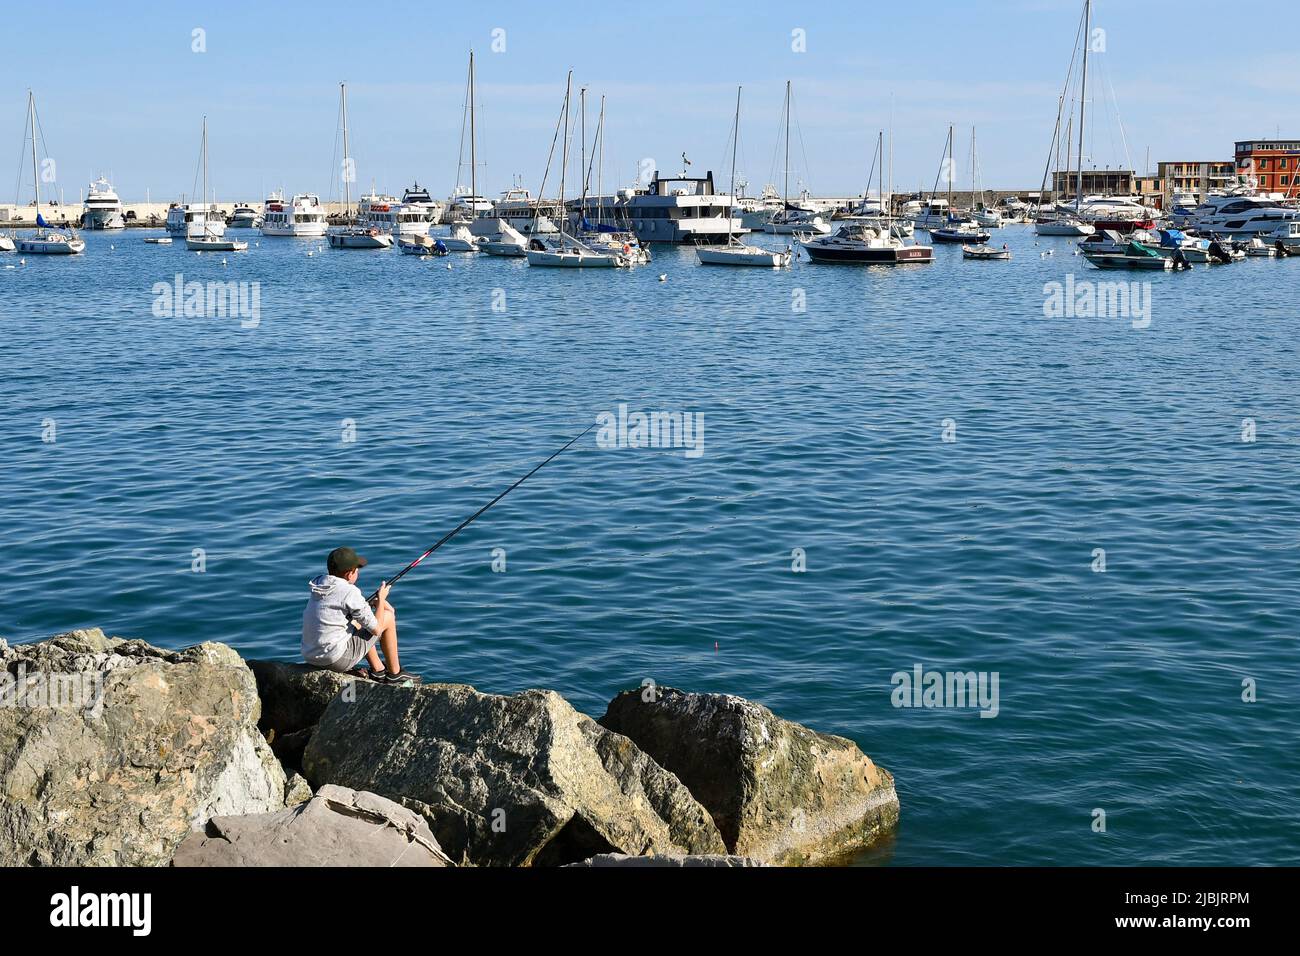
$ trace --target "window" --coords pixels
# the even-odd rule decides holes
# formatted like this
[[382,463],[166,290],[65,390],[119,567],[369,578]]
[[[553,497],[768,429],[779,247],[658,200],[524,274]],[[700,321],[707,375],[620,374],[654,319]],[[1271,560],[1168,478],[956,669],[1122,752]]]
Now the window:
[[1258,159],[1258,167],[1260,170],[1264,170],[1268,168],[1269,159],[1265,158]]
[[1287,187],[1290,183],[1290,177],[1286,175],[1280,176],[1280,184]]

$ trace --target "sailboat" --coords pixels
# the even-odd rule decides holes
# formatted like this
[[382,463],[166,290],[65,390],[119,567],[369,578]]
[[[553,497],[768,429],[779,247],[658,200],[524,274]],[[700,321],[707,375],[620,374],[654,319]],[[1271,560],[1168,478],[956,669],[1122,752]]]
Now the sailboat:
[[[1076,194],[1073,213],[1056,212],[1045,216],[1039,209],[1036,219],[1035,231],[1037,235],[1079,237],[1095,234],[1095,226],[1084,221],[1081,215],[1081,205],[1083,190],[1083,169],[1082,165],[1086,114],[1088,65],[1091,25],[1091,0],[1085,0],[1084,19],[1081,35],[1083,48],[1078,139]],[[1049,150],[1048,162],[1050,166],[1053,151],[1058,150],[1062,114],[1073,71],[1073,60],[1072,56],[1070,74],[1061,95],[1052,146]],[[1045,168],[1040,199],[1046,188],[1047,172]],[[1066,153],[1068,170],[1069,141],[1070,137],[1067,131]]]
[[[567,215],[561,215],[558,233],[541,235],[535,233],[529,241],[526,255],[529,266],[569,268],[602,268],[629,267],[632,261],[620,251],[597,251],[566,231],[569,227]],[[572,71],[568,73],[563,112],[563,138],[559,202],[561,210],[565,209],[564,196],[569,147],[568,129],[571,99]]]
[[[247,251],[248,241],[225,238],[224,235],[216,235],[209,225],[210,216],[204,215],[203,231],[199,236],[186,236],[186,245],[188,250],[200,252],[230,252]],[[208,160],[206,115],[203,120],[202,138],[203,200],[206,209],[213,209],[215,204],[208,204]]]
[[[783,252],[774,251],[741,242],[734,234],[731,224],[735,222],[734,217],[729,217],[727,243],[721,246],[695,246],[700,264],[764,267],[787,267],[792,260],[793,250],[788,248]],[[728,195],[734,197],[736,185],[736,159],[738,146],[741,87],[738,86],[735,116],[733,127],[733,151],[731,167],[731,180]]]
[[782,209],[777,212],[763,226],[763,231],[772,234],[829,234],[832,228],[811,211],[791,203],[789,194],[791,101],[791,82],[787,79],[784,109],[785,128],[784,143],[784,175],[782,201]]
[[[980,226],[991,228],[1000,228],[1005,223],[1000,211],[987,205],[986,196],[979,174],[976,145],[976,129],[972,126],[971,141],[971,160],[973,200],[973,208],[970,217]],[[973,199],[978,194],[978,200]]]
[[346,83],[340,83],[340,111],[343,145],[341,173],[345,195],[344,223],[327,229],[327,240],[332,248],[388,249],[393,245],[393,238],[391,234],[372,224],[358,222],[352,217],[350,190],[350,183],[355,177],[349,149],[347,114]]
[[453,214],[450,223],[449,235],[441,240],[446,249],[451,252],[477,252],[481,239],[471,228],[479,213],[491,209],[491,203],[477,194],[476,97],[475,68],[474,53],[470,50],[466,92],[466,113],[462,121],[462,137],[457,179],[459,179],[464,156],[463,149],[464,121],[468,119],[470,135],[470,159],[471,181],[469,193],[465,194],[459,183],[449,204]]
[[954,160],[953,153],[953,127],[950,126],[945,157],[940,170],[947,170],[948,191],[947,208],[949,212],[946,222],[941,227],[928,229],[934,242],[984,244],[989,240],[990,234],[984,231],[974,222],[953,214],[953,182],[955,178],[952,172]]
[[[611,252],[622,255],[632,265],[647,264],[650,260],[649,249],[640,242],[628,221],[618,194],[609,198],[602,194],[605,105],[605,97],[602,96],[591,163],[586,160],[586,112],[585,87],[580,90],[583,182],[574,234],[584,244],[599,252]],[[588,193],[593,167],[597,173],[597,188],[594,200],[596,223],[589,220],[590,203]],[[618,223],[619,212],[624,212],[624,223]]]
[[51,229],[40,213],[39,171],[37,167],[37,156],[36,139],[38,135],[33,93],[29,89],[28,118],[31,131],[33,180],[35,194],[36,230],[32,236],[18,238],[10,247],[21,253],[36,254],[78,254],[84,251],[85,243],[71,228],[66,232]]

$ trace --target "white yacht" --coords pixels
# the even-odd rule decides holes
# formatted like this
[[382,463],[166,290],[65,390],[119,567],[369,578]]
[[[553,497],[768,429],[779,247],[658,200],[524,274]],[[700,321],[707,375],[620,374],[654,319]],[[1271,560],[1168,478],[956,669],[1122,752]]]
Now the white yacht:
[[216,204],[211,204],[205,209],[201,203],[172,203],[168,208],[166,220],[166,229],[171,236],[189,239],[206,235],[219,237],[225,234],[225,220]]
[[228,228],[234,229],[243,228],[258,228],[261,223],[261,219],[256,209],[246,204],[241,203],[236,205],[227,224]]
[[634,193],[626,202],[627,216],[638,239],[642,242],[655,242],[701,244],[724,244],[730,236],[742,235],[750,232],[732,215],[733,197],[716,194],[711,170],[702,178],[687,177],[663,178],[657,172],[647,191]]
[[938,198],[932,198],[917,207],[911,217],[915,227],[927,230],[941,228],[947,225],[952,217],[952,210],[947,200]]
[[470,231],[477,236],[494,237],[502,231],[497,226],[497,222],[503,222],[522,235],[528,236],[534,233],[553,233],[558,231],[557,223],[564,213],[558,201],[534,198],[528,189],[521,187],[513,187],[504,191],[500,199],[488,210],[480,212],[470,224]]
[[494,206],[492,200],[472,192],[462,187],[458,187],[447,201],[442,217],[443,222],[468,222],[482,214],[492,214]]
[[276,191],[266,199],[263,206],[261,232],[264,237],[320,238],[326,235],[327,226],[324,208],[316,194],[296,194],[286,202],[282,191]]
[[740,195],[736,196],[734,213],[739,216],[743,227],[751,230],[763,228],[778,213],[782,211],[784,205],[774,184],[766,184],[759,197],[747,197]]
[[124,229],[126,225],[121,201],[109,182],[102,176],[89,185],[82,215],[82,228],[89,230],[113,230]]
[[426,188],[420,186],[417,180],[411,187],[404,190],[401,201],[402,205],[419,211],[423,214],[425,221],[431,225],[438,223],[442,217],[445,207],[442,202],[433,198]]
[[425,217],[425,210],[419,207],[406,205],[393,196],[377,194],[372,187],[371,193],[360,198],[358,205],[359,221],[363,224],[396,237],[428,236],[431,224]]
[[1247,237],[1274,233],[1289,223],[1300,219],[1300,211],[1274,199],[1240,190],[1222,195],[1211,195],[1187,217],[1187,225],[1203,234],[1213,233]]
[[925,263],[933,262],[933,250],[931,246],[906,242],[891,229],[851,221],[842,224],[835,234],[802,240],[802,245],[812,261],[818,263],[846,263],[891,265]]

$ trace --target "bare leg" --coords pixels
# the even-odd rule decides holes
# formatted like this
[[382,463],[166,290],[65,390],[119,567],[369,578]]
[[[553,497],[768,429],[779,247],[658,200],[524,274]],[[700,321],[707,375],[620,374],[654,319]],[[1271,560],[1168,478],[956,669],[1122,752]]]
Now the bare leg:
[[[385,614],[378,618],[381,629],[379,644],[382,650],[389,674],[400,672],[400,661],[397,642],[397,630],[394,610],[387,610]],[[373,663],[377,663],[377,657],[372,656],[376,653],[372,649],[371,654]]]
[[384,666],[381,661],[378,653],[374,646],[368,650],[366,659],[373,674],[383,670]]

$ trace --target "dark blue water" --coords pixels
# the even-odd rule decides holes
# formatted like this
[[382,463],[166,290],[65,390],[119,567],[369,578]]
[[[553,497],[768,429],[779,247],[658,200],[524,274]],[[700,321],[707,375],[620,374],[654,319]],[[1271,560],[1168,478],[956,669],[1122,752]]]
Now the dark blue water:
[[[1014,226],[998,236],[1017,252],[1013,263],[969,263],[942,247],[933,266],[893,270],[799,264],[785,272],[697,267],[692,251],[662,248],[649,268],[608,273],[531,269],[522,261],[460,256],[430,261],[274,239],[225,257],[143,244],[140,233],[88,236],[88,255],[71,260],[0,258],[4,480],[0,508],[8,609],[0,635],[26,641],[87,624],[168,646],[225,640],[247,656],[296,657],[306,585],[333,546],[349,542],[371,559],[362,585],[393,572],[598,415],[618,407],[704,413],[704,452],[597,448],[592,436],[546,468],[394,589],[405,663],[426,676],[498,692],[550,686],[596,717],[615,693],[643,681],[744,695],[810,727],[851,737],[897,777],[903,816],[896,838],[861,862],[1013,864],[1300,863],[1298,698],[1300,609],[1300,393],[1296,379],[1300,260],[1258,260],[1185,274],[1102,275],[1057,241]],[[1081,279],[1150,281],[1150,327],[1136,330],[1128,319],[1044,318],[1044,284],[1071,271]],[[891,674],[923,669],[998,673],[1000,712],[893,707]],[[261,320],[155,317],[153,284],[185,278],[260,282]],[[493,548],[506,549],[506,573],[491,570]],[[1256,681],[1258,701],[1242,702],[1243,679]],[[805,549],[807,571],[792,572],[793,549]],[[194,548],[206,552],[206,571],[191,571]],[[1106,811],[1106,832],[1093,832],[1094,809]],[[943,442],[944,419],[956,422],[956,442]]]

